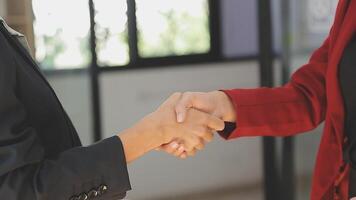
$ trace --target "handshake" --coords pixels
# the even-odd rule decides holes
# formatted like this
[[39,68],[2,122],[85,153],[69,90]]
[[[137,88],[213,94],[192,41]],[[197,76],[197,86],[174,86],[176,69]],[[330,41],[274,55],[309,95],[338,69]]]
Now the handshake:
[[214,132],[223,130],[225,125],[224,121],[233,122],[237,119],[234,108],[228,96],[224,92],[218,91],[203,93],[198,92],[176,93],[169,97],[157,110],[143,118],[143,119],[130,129],[119,135],[124,144],[126,159],[129,162],[139,157],[149,151],[154,149],[161,150],[183,159],[189,156],[194,156],[198,150],[202,150],[207,142],[213,141]]

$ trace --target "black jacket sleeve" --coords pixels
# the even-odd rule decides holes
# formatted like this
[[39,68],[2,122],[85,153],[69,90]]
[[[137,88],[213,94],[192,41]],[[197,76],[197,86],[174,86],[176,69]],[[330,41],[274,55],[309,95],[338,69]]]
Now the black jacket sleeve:
[[[6,56],[0,54],[0,199],[13,200],[58,200],[103,199],[107,200],[124,198],[126,191],[131,190],[130,186],[124,153],[121,142],[116,136],[86,147],[77,147],[61,153],[52,158],[45,157],[44,148],[34,128],[30,126],[27,119],[26,110],[24,106],[16,95],[16,69],[13,64],[13,58]],[[6,44],[0,40],[0,48],[5,48]]]

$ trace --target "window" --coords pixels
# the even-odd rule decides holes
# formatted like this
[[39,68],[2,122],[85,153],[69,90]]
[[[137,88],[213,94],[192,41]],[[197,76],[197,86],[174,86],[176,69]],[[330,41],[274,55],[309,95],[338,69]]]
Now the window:
[[86,0],[61,0],[57,1],[39,0],[33,0],[33,8],[35,16],[34,29],[35,33],[36,53],[36,59],[44,69],[57,69],[80,68],[87,66],[90,62],[89,37],[90,24],[88,1]]
[[127,25],[127,18],[126,13],[127,9],[126,0],[94,0],[95,9],[96,13],[95,18],[96,26],[95,24],[96,42],[96,49],[98,60],[98,64],[102,66],[113,66],[124,65],[128,64],[129,60],[128,34]]
[[[134,16],[128,14],[129,8],[127,0],[59,0],[55,1],[41,0],[33,0],[33,6],[35,18],[34,25],[36,49],[36,58],[44,69],[62,69],[85,68],[92,64],[92,53],[96,53],[94,62],[99,66],[106,67],[131,66],[135,59],[156,58],[208,54],[211,49],[211,38],[209,23],[209,0],[138,0],[134,1],[136,9]],[[90,33],[91,28],[94,29],[96,50],[90,49],[91,40]],[[131,58],[130,40],[135,42],[136,58]],[[129,35],[130,21],[133,21],[136,35]],[[93,3],[95,16],[90,15],[89,1]],[[91,16],[95,22],[95,27],[90,27]]]
[[208,19],[209,11],[208,2],[204,0],[136,0],[137,8],[138,47],[140,57],[159,57],[177,55],[181,55],[207,53],[210,49],[210,39]]

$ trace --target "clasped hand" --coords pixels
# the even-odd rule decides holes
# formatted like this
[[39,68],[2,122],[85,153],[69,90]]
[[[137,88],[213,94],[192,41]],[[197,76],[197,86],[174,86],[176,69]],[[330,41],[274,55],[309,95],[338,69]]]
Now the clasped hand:
[[117,135],[121,139],[125,153],[126,161],[129,163],[153,149],[160,149],[180,158],[184,158],[195,155],[196,151],[204,148],[205,144],[213,139],[214,132],[219,131],[224,129],[224,121],[235,121],[235,113],[234,108],[228,97],[222,92],[216,91],[205,93],[175,93],[170,97],[155,111],[145,117],[135,125]]
[[163,133],[170,136],[164,141],[166,142],[156,149],[161,150],[183,159],[189,156],[194,156],[198,150],[202,150],[207,143],[213,140],[214,132],[224,130],[224,121],[235,121],[235,110],[230,100],[224,92],[217,91],[207,93],[189,92],[181,94],[177,93],[171,96],[156,112],[160,113],[165,113],[164,110],[171,110],[171,112],[166,114],[162,119],[162,122],[166,120],[172,122],[164,127]]

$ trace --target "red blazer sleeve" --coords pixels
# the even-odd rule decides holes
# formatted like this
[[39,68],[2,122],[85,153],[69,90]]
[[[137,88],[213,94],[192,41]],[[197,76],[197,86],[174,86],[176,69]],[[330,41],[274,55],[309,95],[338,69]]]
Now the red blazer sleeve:
[[288,136],[307,131],[313,129],[325,119],[326,107],[326,96],[325,79],[328,60],[329,42],[329,37],[318,50],[316,50],[311,57],[308,64],[305,65],[293,74],[289,83],[281,87],[274,88],[239,89],[227,90],[223,90],[231,99],[235,107],[237,114],[237,118],[236,127],[231,134],[220,134],[228,139],[245,136]]

